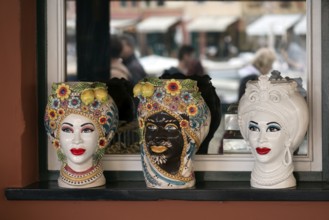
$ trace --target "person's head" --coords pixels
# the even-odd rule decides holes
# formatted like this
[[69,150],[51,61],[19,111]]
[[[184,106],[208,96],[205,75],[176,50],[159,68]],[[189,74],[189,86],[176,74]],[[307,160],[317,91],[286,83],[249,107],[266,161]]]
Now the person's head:
[[194,55],[195,51],[193,47],[189,45],[184,45],[179,49],[178,54],[178,58],[179,62],[180,62],[186,66],[187,69],[190,64],[191,66],[191,64],[194,59]]
[[260,76],[258,81],[249,81],[247,84],[246,92],[239,101],[238,117],[241,134],[250,146],[257,162],[264,163],[279,163],[288,160],[287,164],[291,162],[291,155],[299,146],[303,140],[308,126],[308,110],[307,105],[303,97],[298,92],[296,82],[287,80],[272,82],[268,80],[267,76]]
[[123,49],[121,55],[124,59],[129,57],[134,54],[135,46],[135,41],[132,35],[124,34],[120,36],[121,43],[122,41]]
[[185,75],[190,76],[198,75],[201,76],[205,74],[205,71],[203,66],[200,60],[196,59],[194,59],[191,63],[189,67],[188,68],[187,74]]
[[182,175],[181,169],[191,158],[207,135],[209,130],[210,122],[210,112],[208,107],[200,95],[198,97],[197,82],[189,79],[183,80],[170,79],[172,80],[162,80],[147,82],[143,82],[136,85],[134,91],[134,95],[138,97],[140,101],[138,108],[138,116],[140,128],[144,145],[144,151],[149,155],[154,166],[158,167],[165,172],[171,175]]
[[118,37],[119,36],[113,35],[111,35],[110,38],[110,58],[111,60],[118,59],[121,57],[121,54],[123,50],[123,46],[122,43]]
[[275,53],[272,49],[268,48],[260,48],[256,53],[254,59],[253,57],[252,65],[256,67],[260,72],[260,73],[264,75],[269,73],[269,72],[272,68],[272,66],[276,58],[276,54]]
[[49,97],[48,103],[45,114],[45,127],[48,135],[57,151],[59,158],[63,164],[67,164],[74,167],[83,166],[87,164],[97,165],[105,151],[105,148],[113,136],[118,124],[118,113],[117,108],[112,98],[108,95],[106,87],[104,83],[80,82],[66,82],[64,83],[54,83],[52,87],[53,89],[52,93]]

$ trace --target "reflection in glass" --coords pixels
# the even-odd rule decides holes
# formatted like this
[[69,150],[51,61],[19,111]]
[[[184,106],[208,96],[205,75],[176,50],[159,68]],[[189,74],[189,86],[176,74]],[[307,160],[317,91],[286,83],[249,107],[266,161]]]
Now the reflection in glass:
[[[292,78],[301,78],[302,87],[307,91],[306,35],[307,31],[306,22],[306,3],[302,1],[247,1],[202,1],[202,5],[199,1],[161,1],[161,5],[154,1],[137,1],[133,4],[129,1],[110,1],[110,16],[109,20],[110,34],[120,35],[125,34],[131,35],[135,40],[136,44],[135,51],[136,56],[148,75],[158,77],[162,75],[165,69],[179,65],[178,56],[178,50],[183,44],[188,44],[194,47],[196,58],[200,59],[205,71],[211,78],[217,94],[221,100],[222,118],[221,123],[208,147],[208,154],[224,154],[251,153],[249,148],[242,139],[239,130],[235,128],[237,104],[239,98],[238,93],[241,77],[240,70],[252,62],[257,50],[262,47],[271,48],[275,53],[275,60],[271,69],[279,70],[283,76],[288,76]],[[109,153],[122,152],[129,153],[138,152],[138,136],[135,130],[136,124],[127,125],[116,138],[119,151],[109,150]],[[74,39],[75,32],[67,30],[68,40],[67,49],[67,79],[77,71],[73,67],[76,62],[75,44]],[[74,13],[73,6],[76,1],[67,1],[67,23],[69,29],[69,19],[75,18],[70,13]],[[308,151],[307,139],[297,151],[297,155],[307,155]],[[208,15],[203,15],[206,10]]]

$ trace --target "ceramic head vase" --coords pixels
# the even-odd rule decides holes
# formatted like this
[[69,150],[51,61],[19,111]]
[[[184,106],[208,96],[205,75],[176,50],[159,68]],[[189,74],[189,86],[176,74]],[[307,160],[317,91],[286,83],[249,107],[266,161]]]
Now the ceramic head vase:
[[250,146],[255,159],[255,163],[251,175],[251,186],[257,188],[267,188],[271,189],[295,187],[296,181],[293,175],[293,171],[292,154],[299,146],[304,139],[308,127],[309,117],[308,108],[305,100],[298,91],[296,82],[292,80],[282,79],[270,81],[266,76],[260,76],[258,81],[250,81],[247,83],[246,92],[239,102],[238,117],[241,134]]
[[139,98],[138,115],[141,137],[141,152],[143,171],[147,187],[154,188],[169,189],[190,188],[195,185],[195,180],[192,161],[193,156],[208,133],[210,121],[210,112],[200,93],[199,93],[196,81],[188,79],[184,80],[162,80],[153,78],[149,78],[139,83],[134,87],[134,95]]
[[108,94],[106,85],[102,83],[84,82],[67,82],[63,83],[54,83],[52,86],[52,92],[48,99],[48,102],[45,113],[45,126],[48,136],[56,150],[59,159],[62,163],[58,183],[60,187],[73,188],[85,188],[101,186],[105,184],[105,180],[102,167],[100,161],[108,144],[116,131],[118,123],[118,113],[116,105]]

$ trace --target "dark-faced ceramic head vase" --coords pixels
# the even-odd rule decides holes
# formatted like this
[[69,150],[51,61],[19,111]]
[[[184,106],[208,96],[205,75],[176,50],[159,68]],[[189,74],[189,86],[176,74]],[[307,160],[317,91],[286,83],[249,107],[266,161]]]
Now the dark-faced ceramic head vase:
[[258,80],[248,82],[245,93],[239,102],[238,115],[240,130],[242,135],[250,147],[255,159],[254,167],[251,174],[251,186],[255,188],[274,189],[296,187],[296,181],[293,175],[294,168],[293,163],[292,156],[294,152],[300,145],[304,139],[308,127],[309,115],[307,104],[302,95],[298,92],[297,83],[293,80],[282,79],[270,81],[267,76],[260,76]]
[[138,83],[134,88],[134,95],[139,98],[138,112],[138,116],[141,138],[141,156],[144,175],[147,187],[154,188],[169,189],[194,188],[195,180],[192,159],[198,148],[208,133],[211,118],[210,112],[201,95],[198,91],[197,82],[189,79],[183,80],[165,80],[150,78]]
[[117,108],[111,97],[108,95],[106,85],[102,83],[86,82],[67,82],[63,83],[54,83],[52,86],[52,92],[48,99],[48,102],[45,113],[45,128],[50,139],[57,152],[58,158],[62,163],[58,183],[60,187],[71,188],[87,188],[101,186],[105,184],[105,180],[101,163],[101,159],[105,153],[105,149],[116,131],[118,123],[118,113]]

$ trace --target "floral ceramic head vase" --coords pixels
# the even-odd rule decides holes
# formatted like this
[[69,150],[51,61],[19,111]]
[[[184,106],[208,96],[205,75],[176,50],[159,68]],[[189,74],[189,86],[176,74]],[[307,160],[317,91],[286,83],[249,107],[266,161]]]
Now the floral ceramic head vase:
[[192,157],[208,133],[210,121],[210,112],[208,107],[199,93],[196,81],[188,79],[184,80],[163,80],[152,78],[148,78],[138,84],[134,88],[134,95],[138,97],[140,101],[138,107],[138,116],[141,135],[142,150],[142,160],[145,179],[148,187],[159,188],[186,188],[193,187],[195,183],[192,162]]
[[[58,158],[64,165],[68,163],[67,153],[65,154],[61,146],[60,134],[63,133],[62,122],[74,114],[75,119],[80,117],[83,120],[89,120],[91,125],[96,131],[96,137],[98,140],[94,138],[97,143],[92,145],[98,145],[92,155],[93,163],[95,166],[99,165],[100,160],[104,154],[106,147],[116,131],[118,123],[118,113],[117,108],[114,102],[107,92],[107,88],[104,83],[90,82],[67,82],[63,83],[54,83],[52,86],[52,92],[48,99],[48,102],[45,113],[45,127],[48,135],[53,145],[57,151]],[[91,131],[87,128],[85,132],[87,133]],[[66,130],[74,128],[66,128]],[[74,133],[69,131],[66,133]],[[79,154],[79,152],[74,153],[75,154]]]
[[239,102],[238,117],[241,134],[251,147],[252,152],[255,157],[255,165],[251,177],[251,185],[260,188],[287,188],[297,185],[292,174],[293,170],[292,157],[293,152],[296,150],[304,139],[308,127],[309,117],[308,108],[305,100],[298,91],[296,81],[284,79],[270,81],[266,76],[260,76],[258,81],[249,81],[247,84],[246,92]]

